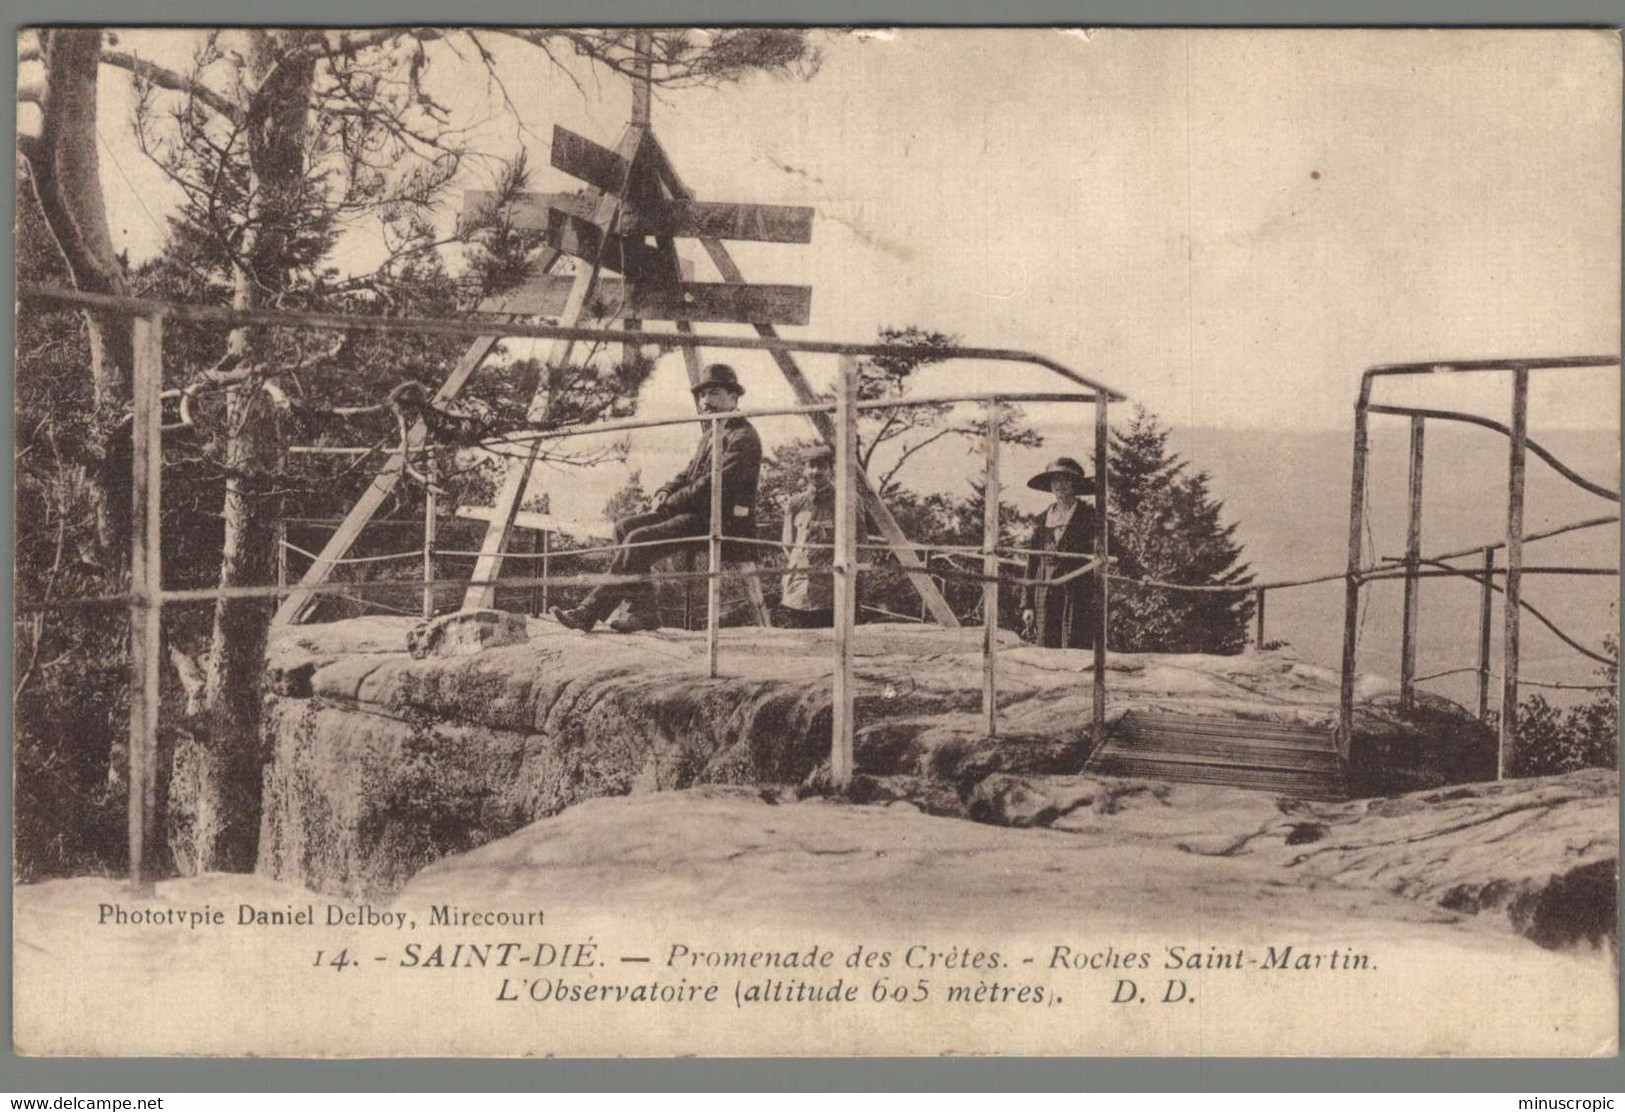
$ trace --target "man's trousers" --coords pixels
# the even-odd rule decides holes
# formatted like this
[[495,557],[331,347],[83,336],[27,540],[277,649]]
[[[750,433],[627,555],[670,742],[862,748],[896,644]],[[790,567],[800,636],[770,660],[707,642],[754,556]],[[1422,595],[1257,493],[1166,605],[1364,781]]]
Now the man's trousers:
[[[704,542],[708,535],[709,524],[698,515],[686,513],[669,515],[656,510],[618,519],[614,524],[615,541],[620,546],[614,553],[608,570],[610,574],[635,575],[648,573],[657,560],[680,552],[690,546]],[[635,610],[652,611],[656,605],[653,583],[620,585],[609,584],[596,587],[581,604],[597,620],[605,620],[625,598]],[[632,547],[627,546],[660,541],[671,543]]]

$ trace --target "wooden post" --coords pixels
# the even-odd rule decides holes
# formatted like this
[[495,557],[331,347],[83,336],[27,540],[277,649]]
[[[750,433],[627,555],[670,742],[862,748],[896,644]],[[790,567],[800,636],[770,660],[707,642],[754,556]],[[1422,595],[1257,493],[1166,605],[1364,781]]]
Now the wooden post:
[[1364,522],[1364,504],[1367,473],[1370,378],[1362,379],[1355,416],[1345,595],[1344,633],[1342,653],[1337,741],[1341,757],[1348,758],[1352,744],[1355,673],[1356,666],[1361,559],[1361,538]]
[[854,661],[852,641],[856,613],[858,506],[857,473],[860,469],[857,451],[857,360],[843,355],[837,385],[835,419],[835,548],[832,561],[834,580],[834,628],[836,656],[832,688],[832,722],[831,777],[833,789],[843,792],[850,788],[854,770]]
[[1094,633],[1092,710],[1092,749],[1097,752],[1105,745],[1106,685],[1106,663],[1109,591],[1109,531],[1108,520],[1109,498],[1109,413],[1107,397],[1098,390],[1094,401],[1095,419],[1094,469],[1096,522],[1095,555],[1097,563],[1093,582],[1097,612],[1097,627]]
[[708,600],[707,651],[708,675],[714,678],[718,675],[718,646],[721,609],[722,530],[723,518],[722,480],[723,420],[714,420],[710,422],[711,448],[710,470],[711,480],[710,498],[707,596]]
[[1255,590],[1255,649],[1262,652],[1265,641],[1265,615],[1266,589],[1261,587]]
[[279,517],[275,532],[276,560],[276,580],[279,588],[286,588],[288,581],[288,571],[287,526],[284,518]]
[[1506,546],[1507,564],[1503,603],[1504,634],[1503,645],[1503,685],[1499,733],[1498,778],[1505,779],[1514,763],[1515,729],[1518,706],[1519,634],[1528,400],[1528,370],[1520,368],[1514,371],[1509,469]]
[[[930,611],[925,598],[921,596],[919,609],[921,622],[923,623],[929,620],[930,615]],[[930,549],[925,549],[922,553],[922,566],[929,571],[932,554]]]
[[435,486],[437,474],[432,448],[425,458],[424,472],[426,480],[424,505],[423,560],[423,590],[422,609],[424,622],[432,620],[435,615],[435,550],[437,542],[437,522],[438,502]]
[[998,560],[1000,483],[999,434],[1000,407],[998,401],[988,401],[986,405],[986,433],[984,498],[983,571],[985,578],[983,585],[983,678],[982,703],[985,735],[991,738],[997,735],[996,649],[999,613]]
[[1405,561],[1400,678],[1400,711],[1407,714],[1414,709],[1420,579],[1417,574],[1420,566],[1423,485],[1425,417],[1412,416],[1410,427],[1410,453],[1407,537]]
[[1477,712],[1480,722],[1487,722],[1489,713],[1491,636],[1493,589],[1496,556],[1494,546],[1485,546],[1483,550],[1483,575],[1480,596]]
[[161,466],[162,316],[133,318],[133,392],[130,629],[131,660],[129,706],[128,795],[127,814],[130,881],[138,893],[152,891],[154,865],[146,850],[156,835],[156,774],[161,656],[162,576],[160,518]]
[[652,31],[641,29],[634,34],[634,50],[632,88],[633,99],[630,116],[632,124],[647,127],[651,121]]

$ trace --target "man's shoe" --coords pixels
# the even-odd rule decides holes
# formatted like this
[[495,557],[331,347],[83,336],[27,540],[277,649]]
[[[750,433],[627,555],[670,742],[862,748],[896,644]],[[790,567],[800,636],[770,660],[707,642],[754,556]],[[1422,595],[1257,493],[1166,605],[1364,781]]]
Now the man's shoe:
[[657,615],[633,610],[624,616],[613,619],[609,624],[609,628],[618,633],[630,633],[655,631],[661,629],[661,623]]
[[557,622],[566,628],[583,632],[590,632],[596,623],[596,616],[589,610],[582,608],[567,609],[555,606],[550,608],[549,613]]

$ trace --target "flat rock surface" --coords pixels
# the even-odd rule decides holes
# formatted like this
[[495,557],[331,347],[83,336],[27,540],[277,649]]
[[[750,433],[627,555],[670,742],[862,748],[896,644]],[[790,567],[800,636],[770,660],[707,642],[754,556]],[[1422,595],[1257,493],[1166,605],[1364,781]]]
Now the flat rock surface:
[[[1543,948],[1509,928],[1505,918],[1441,906],[1434,890],[1395,891],[1378,873],[1342,868],[1318,874],[1290,864],[1276,801],[1254,793],[1053,778],[1029,789],[1068,808],[1041,827],[1018,829],[924,814],[911,804],[855,805],[771,790],[721,786],[589,800],[495,842],[427,867],[392,899],[365,903],[329,899],[257,877],[204,877],[166,882],[144,899],[112,879],[58,881],[18,888],[15,903],[19,1044],[25,1052],[339,1055],[946,1054],[1608,1055],[1617,1044],[1616,964],[1606,947]],[[380,926],[185,929],[96,926],[100,906],[221,908],[235,924],[242,905],[384,919]],[[1347,809],[1337,845],[1386,845],[1430,811],[1449,823],[1460,800],[1413,800],[1383,814]],[[707,1009],[632,1002],[565,1003],[529,992],[543,990],[716,985],[721,1002]],[[493,967],[445,956],[509,942],[528,955],[539,942],[593,946],[588,965]],[[792,991],[858,986],[852,1005],[735,1004],[736,993]],[[1605,797],[1608,785],[1577,780],[1528,786],[1556,814]],[[831,953],[827,967],[740,966],[732,955]],[[545,926],[466,925],[457,916],[530,915],[545,910]],[[931,998],[903,1006],[888,993],[918,994],[923,983]],[[1226,853],[1209,841],[1228,837],[1246,850]],[[340,950],[360,965],[330,967]]]
[[[412,660],[405,650],[412,619],[373,617],[283,630],[273,641],[269,668],[273,686],[388,706],[433,704],[467,724],[507,728],[543,726],[560,685],[635,675],[643,680],[704,678],[705,634],[676,630],[627,635],[570,632],[549,619],[529,619],[527,643],[456,658]],[[1107,654],[1108,702],[1112,717],[1132,708],[1218,715],[1331,728],[1336,719],[1338,674],[1278,651],[1227,656],[1196,654]],[[979,704],[982,632],[900,623],[857,626],[854,641],[860,696],[883,699],[894,716],[914,708],[974,710]],[[1087,650],[1040,650],[1001,630],[998,655],[1001,725],[1011,732],[1075,736],[1090,722],[1093,655]],[[721,632],[720,683],[827,684],[835,650],[830,632],[738,627]],[[1355,685],[1362,729],[1407,732],[1396,708],[1397,686],[1384,677],[1362,674]],[[1426,706],[1446,710],[1454,705],[1423,695]]]

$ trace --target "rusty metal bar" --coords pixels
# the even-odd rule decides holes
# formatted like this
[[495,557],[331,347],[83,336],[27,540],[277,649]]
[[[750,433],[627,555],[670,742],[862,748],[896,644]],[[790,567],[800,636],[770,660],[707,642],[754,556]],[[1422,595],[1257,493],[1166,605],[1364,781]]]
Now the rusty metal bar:
[[998,561],[1000,485],[999,431],[1000,411],[998,401],[986,401],[983,548],[983,572],[989,579],[983,584],[983,654],[982,701],[984,733],[990,738],[997,736],[997,688],[996,665],[999,608]]
[[[1369,407],[1370,412],[1387,415],[1421,417],[1465,423],[1489,429],[1510,437],[1513,431],[1507,426],[1490,418],[1456,411],[1374,404]],[[1556,455],[1525,435],[1526,448],[1545,462],[1570,482],[1595,495],[1616,502],[1620,501],[1620,493],[1599,483],[1587,479],[1560,461]]]
[[1400,711],[1407,714],[1414,709],[1420,579],[1418,575],[1421,547],[1425,429],[1425,417],[1414,415],[1411,419],[1407,532],[1403,605],[1400,682]]
[[722,465],[724,424],[715,420],[711,425],[710,491],[708,561],[708,605],[707,650],[708,676],[715,678],[718,674],[718,660],[721,601],[722,538],[723,518]]
[[147,852],[157,835],[156,795],[162,607],[161,490],[162,458],[161,410],[163,317],[135,318],[133,325],[133,390],[131,554],[129,727],[127,824],[130,882],[139,893],[152,891],[155,863]]
[[1507,566],[1504,587],[1503,683],[1498,750],[1498,778],[1505,779],[1513,764],[1518,697],[1519,635],[1521,585],[1529,371],[1520,368],[1513,375],[1511,438],[1509,461],[1506,550]]
[[1479,614],[1479,640],[1477,696],[1477,716],[1481,722],[1487,722],[1489,711],[1490,667],[1492,615],[1496,553],[1496,546],[1485,546],[1483,550],[1483,578],[1481,584]]
[[1579,355],[1575,356],[1401,363],[1376,365],[1365,371],[1366,377],[1396,375],[1455,373],[1471,372],[1594,368],[1619,365],[1619,355]]
[[1370,401],[1371,377],[1369,373],[1363,377],[1355,409],[1355,417],[1347,557],[1343,648],[1342,652],[1337,741],[1341,756],[1347,759],[1352,745],[1355,672],[1357,660],[1358,617],[1361,561],[1361,537],[1364,524],[1364,506],[1368,464],[1368,412]]
[[[1615,513],[1566,524],[1527,534],[1522,538],[1525,544],[1554,537],[1575,531],[1619,523],[1621,517]],[[1421,563],[1440,563],[1467,556],[1480,554],[1486,549],[1497,550],[1505,546],[1505,540],[1450,552],[1422,557]],[[1382,563],[1398,563],[1403,561],[1392,557],[1384,557]]]
[[835,659],[832,687],[831,785],[836,791],[845,792],[850,788],[855,766],[854,743],[854,660],[853,631],[856,614],[858,512],[859,496],[856,473],[860,468],[853,403],[857,402],[858,368],[855,358],[843,356],[836,386],[835,443],[835,551],[833,555]]
[[1109,486],[1109,416],[1107,399],[1103,396],[1095,404],[1094,464],[1095,500],[1095,566],[1093,586],[1096,606],[1096,628],[1093,632],[1092,739],[1093,751],[1098,752],[1106,742],[1106,657],[1109,622],[1108,605],[1108,575],[1109,535],[1108,530]]

